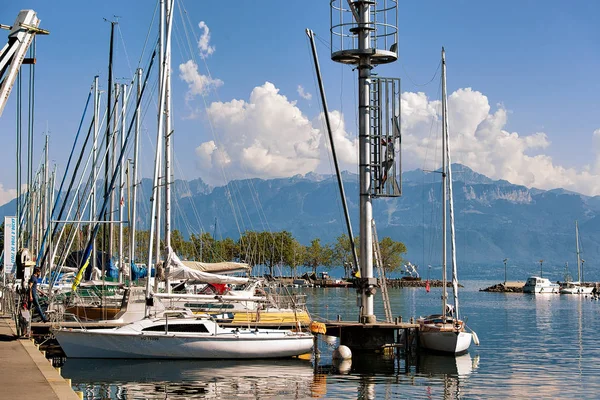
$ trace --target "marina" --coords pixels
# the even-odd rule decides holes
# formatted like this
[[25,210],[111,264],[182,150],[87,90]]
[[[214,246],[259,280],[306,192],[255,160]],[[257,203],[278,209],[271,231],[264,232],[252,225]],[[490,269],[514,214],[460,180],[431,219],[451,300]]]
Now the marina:
[[[443,47],[433,76],[424,86],[439,82],[438,100],[422,92],[405,92],[399,73],[406,39],[399,0],[329,0],[328,38],[305,27],[307,58],[284,78],[312,76],[316,98],[298,83],[298,101],[270,81],[253,89],[248,100],[232,98],[243,84],[238,75],[257,73],[251,60],[275,61],[261,51],[277,51],[277,60],[296,57],[297,41],[289,54],[264,42],[262,48],[233,50],[237,66],[228,86],[208,69],[232,40],[237,12],[209,28],[205,21],[215,12],[181,0],[158,0],[125,17],[104,18],[103,46],[108,48],[107,67],[80,66],[88,92],[81,116],[73,117],[74,103],[66,104],[74,123],[54,141],[47,121],[41,150],[33,110],[50,110],[55,105],[36,103],[36,64],[49,58],[43,42],[65,33],[53,20],[48,30],[34,9],[21,10],[12,25],[0,25],[9,37],[0,54],[0,117],[7,106],[16,121],[16,194],[3,210],[0,301],[1,398],[100,399],[350,398],[371,399],[420,398],[586,398],[599,391],[600,347],[596,343],[599,279],[594,257],[597,200],[565,189],[535,189],[533,175],[519,176],[522,168],[544,157],[530,154],[549,145],[545,132],[523,137],[507,130],[504,104],[491,112],[487,97],[469,87],[448,92],[447,85],[470,73],[461,48]],[[575,220],[575,253],[577,280],[571,278],[568,261],[558,282],[557,249],[566,249],[562,227],[566,218]],[[332,64],[351,76],[354,96],[334,93],[332,112],[325,93],[331,89]],[[519,147],[525,160],[514,166],[501,158]],[[495,180],[454,161],[471,161]],[[261,27],[269,30],[269,40],[278,40],[274,21]],[[264,77],[284,77],[273,63]],[[503,179],[499,169],[518,178],[516,186]],[[322,75],[320,54],[330,57]],[[196,180],[185,177],[194,164]],[[477,101],[486,110],[477,118]],[[585,204],[567,206],[565,198]],[[420,170],[404,170],[419,161]],[[56,154],[68,161],[58,167]],[[498,283],[503,259],[504,281]]]
[[[423,398],[505,398],[508,393],[520,399],[526,390],[535,390],[542,397],[577,397],[582,395],[578,385],[584,385],[590,390],[600,390],[595,376],[599,373],[600,352],[595,344],[595,331],[598,327],[595,317],[599,304],[577,296],[482,293],[478,289],[492,285],[490,281],[463,280],[464,314],[472,319],[486,322],[473,325],[479,336],[487,340],[464,356],[450,357],[422,352],[415,356],[399,354],[395,358],[385,354],[366,356],[355,354],[349,363],[333,362],[332,345],[324,340],[320,341],[321,357],[316,366],[310,360],[248,361],[242,363],[222,361],[190,361],[96,360],[51,358],[51,362],[61,362],[61,376],[71,380],[74,390],[85,393],[85,398],[134,398],[143,394],[149,399],[224,398],[249,395],[272,398],[290,395],[299,398],[354,398],[391,399],[400,397]],[[353,312],[345,312],[343,306],[355,298],[355,292],[336,288],[303,288],[310,301],[309,307],[324,318],[328,313],[334,325],[339,313],[341,319],[351,321],[355,316]],[[438,288],[428,293],[423,289],[390,289],[390,299],[398,314],[407,316],[436,311],[440,293]],[[377,314],[383,314],[383,309],[376,309]]]

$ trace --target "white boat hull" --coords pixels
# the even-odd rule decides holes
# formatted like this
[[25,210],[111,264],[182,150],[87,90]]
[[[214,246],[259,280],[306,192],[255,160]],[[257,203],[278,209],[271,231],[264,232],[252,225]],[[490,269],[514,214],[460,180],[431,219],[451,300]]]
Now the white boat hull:
[[313,335],[289,330],[229,329],[222,328],[210,320],[196,319],[178,319],[166,321],[165,319],[155,319],[135,322],[118,328],[93,330],[77,329],[63,329],[53,330],[54,335],[67,356],[73,358],[122,358],[145,359],[245,359],[280,358],[296,356],[310,352],[313,345]]
[[559,293],[560,287],[558,284],[550,282],[548,279],[534,276],[529,278],[528,279],[523,288],[524,293],[544,294],[549,293]]
[[591,295],[593,290],[593,287],[576,286],[577,287],[569,287],[561,288],[560,291],[561,294],[566,294]]
[[470,346],[472,339],[472,334],[467,332],[444,331],[428,330],[419,330],[419,342],[421,347],[432,351],[455,354],[465,353]]

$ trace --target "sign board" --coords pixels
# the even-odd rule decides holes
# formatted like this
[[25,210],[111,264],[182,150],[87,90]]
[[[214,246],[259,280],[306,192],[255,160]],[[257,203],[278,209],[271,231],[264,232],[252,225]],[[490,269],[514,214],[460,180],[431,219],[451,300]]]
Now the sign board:
[[4,217],[4,273],[15,273],[16,267],[17,241],[17,217]]

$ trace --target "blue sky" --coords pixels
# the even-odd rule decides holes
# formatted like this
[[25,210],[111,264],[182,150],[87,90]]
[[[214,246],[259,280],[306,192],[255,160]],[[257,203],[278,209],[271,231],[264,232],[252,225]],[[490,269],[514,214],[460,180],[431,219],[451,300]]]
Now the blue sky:
[[[441,45],[447,49],[450,126],[456,133],[453,159],[491,177],[542,188],[562,187],[588,194],[600,194],[600,78],[600,30],[595,19],[600,13],[600,3],[585,1],[518,1],[493,2],[457,1],[452,2],[402,1],[399,6],[399,62],[374,69],[380,75],[402,78],[405,169],[434,166],[430,129],[439,125],[439,74],[429,86],[414,85],[430,81],[438,65]],[[344,167],[355,172],[356,146],[356,76],[350,67],[333,63],[329,57],[329,1],[309,0],[301,3],[267,0],[259,2],[241,1],[227,3],[227,8],[210,1],[177,1],[173,47],[173,96],[177,176],[188,180],[199,177],[215,185],[234,178],[287,176],[312,171],[330,173],[311,56],[305,29],[310,27],[317,35],[320,60]],[[65,164],[93,77],[98,73],[102,87],[106,88],[109,24],[104,19],[120,19],[116,39],[115,77],[131,79],[131,68],[136,68],[156,3],[119,1],[86,2],[66,1],[23,1],[0,5],[0,23],[11,25],[20,9],[33,8],[51,35],[37,39],[36,157],[40,156],[45,130],[50,130],[51,158],[62,168]],[[0,204],[15,196],[15,94],[14,90],[0,122],[4,142],[0,155],[5,162],[0,174]],[[189,95],[189,82],[185,82],[178,67],[193,58],[198,65],[196,79],[209,75],[222,82],[201,90],[204,95]],[[208,43],[215,51],[202,60],[196,39],[206,32],[200,22],[210,30]],[[179,11],[184,7],[196,37],[187,42]],[[152,144],[149,138],[143,144],[145,176],[150,176]],[[144,124],[146,136],[155,137],[153,110],[148,111]],[[299,85],[313,98],[303,98],[297,90]],[[149,37],[156,38],[156,28]]]

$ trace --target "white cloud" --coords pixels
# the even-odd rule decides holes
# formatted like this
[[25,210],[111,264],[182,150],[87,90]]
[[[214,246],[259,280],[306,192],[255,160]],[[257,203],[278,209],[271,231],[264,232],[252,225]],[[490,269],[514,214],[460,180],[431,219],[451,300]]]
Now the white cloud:
[[[272,84],[268,82],[253,89],[248,100],[236,100],[212,103],[207,112],[219,137],[219,143],[204,142],[195,150],[203,178],[211,184],[221,184],[230,179],[254,177],[269,178],[290,176],[310,172],[331,173],[329,142],[322,113],[312,120],[302,112],[295,102],[289,100]],[[505,179],[513,183],[543,189],[562,188],[590,195],[600,195],[600,128],[592,133],[591,141],[597,155],[593,162],[579,170],[558,165],[544,152],[552,143],[545,132],[535,132],[525,135],[506,130],[509,113],[503,105],[490,106],[487,96],[470,88],[456,90],[448,97],[449,120],[452,161],[464,164],[476,171],[494,179]],[[440,100],[429,100],[424,93],[404,92],[402,96],[403,169],[423,168],[432,169],[439,167],[440,141]],[[330,114],[337,150],[342,169],[357,171],[357,138],[347,132],[343,114],[333,110]],[[226,176],[220,170],[225,166]]]
[[199,73],[197,64],[192,60],[188,60],[187,62],[179,65],[180,78],[188,84],[188,91],[186,94],[186,100],[190,100],[196,96],[205,94],[210,88],[214,88],[222,86],[224,82],[219,79],[214,79],[208,76]]
[[305,92],[305,90],[302,85],[298,85],[297,90],[299,96],[306,100],[311,100],[312,98],[312,94],[308,92]]
[[199,47],[201,58],[205,58],[213,54],[215,50],[215,46],[212,46],[209,44],[211,36],[210,35],[210,31],[208,27],[204,21],[200,21],[198,25],[202,32],[201,36],[198,42],[198,49]]
[[[221,143],[205,142],[196,148],[197,162],[204,180],[211,184],[219,184],[230,179],[257,177],[266,178],[284,177],[316,171],[330,172],[328,157],[327,135],[324,131],[323,114],[311,121],[297,106],[296,103],[287,99],[272,83],[267,82],[263,85],[254,88],[248,100],[233,100],[229,102],[213,102],[206,111]],[[340,160],[346,168],[352,168],[356,162],[356,151],[357,141],[349,136],[345,129],[342,115],[338,112],[331,112],[330,117],[334,131],[336,146]],[[224,173],[228,176],[223,176],[221,167],[228,167]]]
[[[497,105],[496,110],[492,110],[486,96],[469,88],[456,90],[448,97],[449,124],[452,161],[464,164],[476,171],[494,179],[505,179],[513,183],[543,189],[562,188],[590,195],[600,194],[600,160],[600,129],[595,131],[593,136],[594,144],[598,155],[593,168],[588,166],[579,171],[572,168],[566,168],[555,164],[551,157],[541,152],[552,144],[545,132],[536,132],[529,135],[523,135],[505,130],[509,112],[501,105]],[[430,101],[424,93],[402,93],[402,112],[404,169],[421,168],[431,169],[439,166],[439,144],[440,116],[440,102],[436,100]]]

